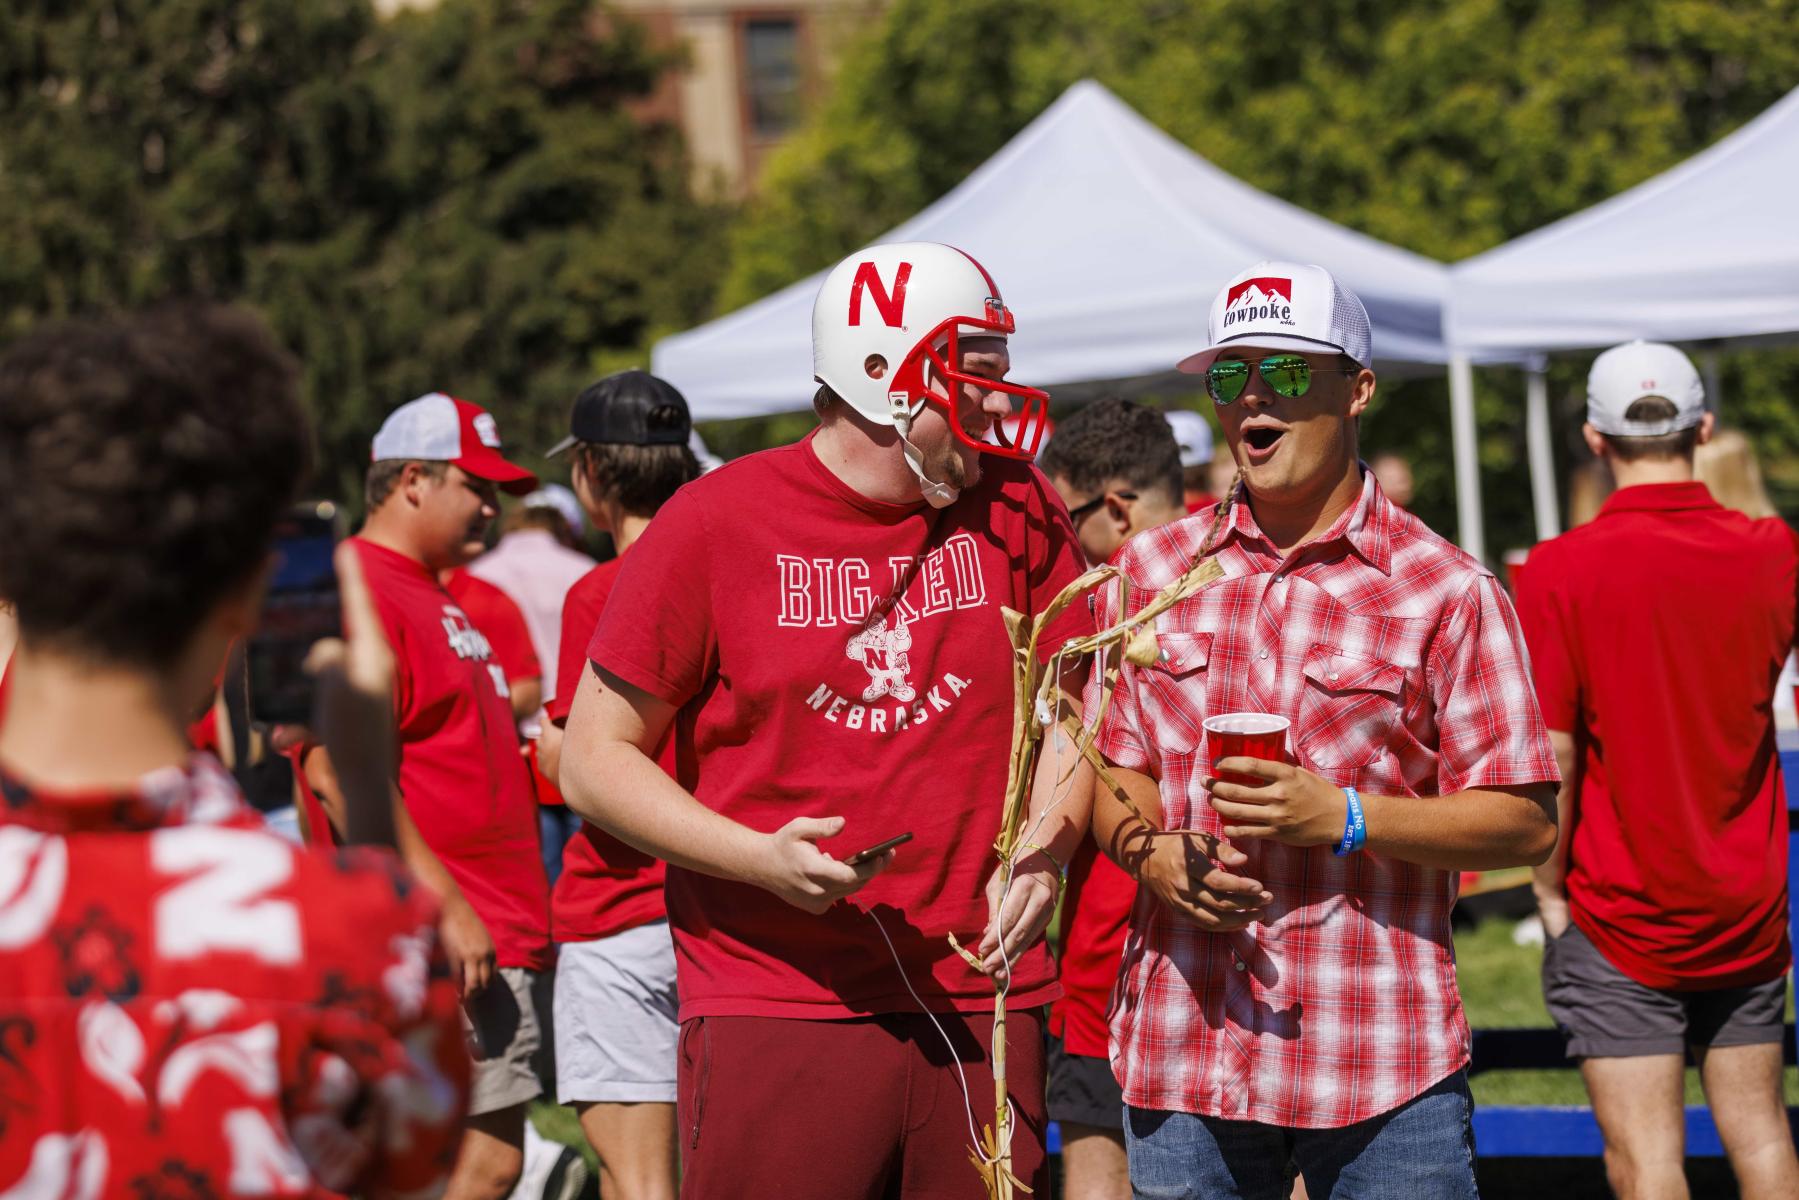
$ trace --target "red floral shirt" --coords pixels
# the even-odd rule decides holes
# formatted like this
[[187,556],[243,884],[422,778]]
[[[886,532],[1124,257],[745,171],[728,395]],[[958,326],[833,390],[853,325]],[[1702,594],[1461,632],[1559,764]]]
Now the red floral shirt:
[[[1166,827],[1221,831],[1203,787],[1210,757],[1201,723],[1208,715],[1250,710],[1286,716],[1298,764],[1332,782],[1375,795],[1446,796],[1466,789],[1543,783],[1558,778],[1512,608],[1492,574],[1385,499],[1369,472],[1358,500],[1328,532],[1282,559],[1243,503],[1234,507],[1217,554],[1227,576],[1157,619],[1161,661],[1151,668],[1125,668],[1097,744],[1108,760],[1158,778]],[[1111,1055],[1129,1105],[1299,1128],[1337,1128],[1387,1112],[1465,1065],[1471,1042],[1457,989],[1449,920],[1457,876],[1366,852],[1338,859],[1327,846],[1300,848],[1247,839],[1245,873],[1275,895],[1265,919],[1237,933],[1210,934],[1153,902],[1136,907],[1111,1015]],[[1133,539],[1119,561],[1139,609],[1192,562],[1213,519],[1209,511]],[[1101,595],[1101,628],[1118,619],[1116,585]],[[1097,690],[1090,685],[1086,710],[1096,712]]]
[[310,854],[264,831],[218,763],[201,754],[188,767],[151,774],[130,794],[51,796],[0,773],[0,1195],[165,1198],[410,1194],[443,1186],[459,1142],[469,1071],[453,992],[436,939],[436,903],[389,856],[371,850]]

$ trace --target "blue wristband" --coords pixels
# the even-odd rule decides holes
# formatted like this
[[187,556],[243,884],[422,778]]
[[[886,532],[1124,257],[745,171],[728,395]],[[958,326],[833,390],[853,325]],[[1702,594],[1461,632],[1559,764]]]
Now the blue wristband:
[[1347,801],[1345,829],[1341,843],[1332,851],[1335,855],[1342,856],[1361,850],[1366,844],[1366,826],[1362,804],[1357,790],[1351,786],[1343,788]]

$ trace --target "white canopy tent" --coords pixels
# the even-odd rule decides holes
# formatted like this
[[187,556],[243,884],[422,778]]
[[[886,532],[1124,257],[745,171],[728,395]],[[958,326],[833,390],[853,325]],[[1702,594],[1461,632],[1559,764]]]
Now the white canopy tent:
[[[998,280],[1020,326],[1011,346],[1016,379],[1044,386],[1167,380],[1177,360],[1203,344],[1209,300],[1233,274],[1263,258],[1286,258],[1323,264],[1363,299],[1372,322],[1374,355],[1383,368],[1444,364],[1450,359],[1440,328],[1448,271],[1441,264],[1336,225],[1234,179],[1150,123],[1102,86],[1087,80],[1075,85],[955,189],[878,241],[925,240],[954,244],[978,258]],[[680,388],[701,420],[803,410],[813,394],[809,316],[821,273],[736,312],[657,343],[652,368]],[[1458,477],[1474,470],[1474,429],[1456,427]],[[1460,528],[1478,534],[1478,513],[1463,513]]]
[[[1798,88],[1755,120],[1676,167],[1602,203],[1453,266],[1444,330],[1459,354],[1487,357],[1599,348],[1636,338],[1686,343],[1763,338],[1799,334],[1799,96]],[[1539,357],[1530,377],[1527,422],[1539,538],[1560,532],[1550,456],[1547,396]],[[1464,360],[1452,365],[1452,406],[1472,410],[1472,374]]]

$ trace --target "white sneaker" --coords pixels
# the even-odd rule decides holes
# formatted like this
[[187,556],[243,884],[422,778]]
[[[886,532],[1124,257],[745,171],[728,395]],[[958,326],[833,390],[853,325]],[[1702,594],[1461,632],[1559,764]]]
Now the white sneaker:
[[583,1157],[574,1147],[564,1146],[552,1165],[539,1195],[542,1200],[575,1200],[585,1192],[592,1181],[591,1173]]

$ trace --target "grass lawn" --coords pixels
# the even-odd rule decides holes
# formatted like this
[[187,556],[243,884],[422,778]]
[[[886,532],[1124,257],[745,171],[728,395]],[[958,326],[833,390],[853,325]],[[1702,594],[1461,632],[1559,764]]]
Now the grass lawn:
[[[1513,921],[1495,916],[1459,933],[1456,941],[1460,984],[1471,1027],[1547,1027],[1552,1024],[1544,1007],[1539,982],[1541,948],[1512,943]],[[1588,1100],[1576,1070],[1486,1072],[1472,1080],[1472,1089],[1479,1105],[1585,1105]],[[571,1109],[540,1103],[531,1114],[540,1132],[549,1138],[580,1147],[594,1165]],[[1785,1075],[1786,1102],[1799,1105],[1799,1071],[1789,1067]],[[1687,1070],[1686,1099],[1689,1104],[1704,1103],[1696,1070]],[[1789,994],[1788,1021],[1792,1020],[1792,999]]]

